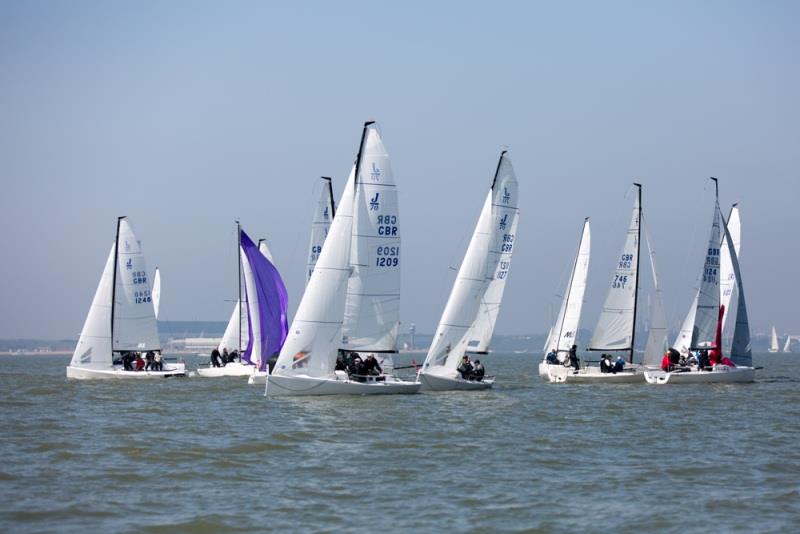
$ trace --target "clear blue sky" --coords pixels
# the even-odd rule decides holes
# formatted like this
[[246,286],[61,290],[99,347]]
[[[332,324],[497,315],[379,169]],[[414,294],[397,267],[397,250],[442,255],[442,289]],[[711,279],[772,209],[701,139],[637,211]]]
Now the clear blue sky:
[[4,2],[0,3],[0,249],[2,253],[0,337],[70,337],[79,334],[114,234],[116,216],[128,214],[152,267],[160,265],[163,277],[163,319],[227,320],[236,291],[233,220],[238,216],[252,237],[267,237],[288,287],[292,312],[301,295],[310,221],[320,175],[334,176],[337,197],[354,157],[363,120],[379,121],[399,187],[404,251],[402,317],[423,332],[433,332],[475,222],[501,148],[508,146],[521,185],[518,239],[498,333],[546,333],[565,280],[584,216],[593,218],[593,253],[583,326],[593,328],[623,239],[633,200],[625,194],[634,179],[644,183],[644,207],[658,250],[668,318],[675,327],[688,307],[702,260],[714,198],[707,176],[720,177],[723,208],[740,201],[743,224],[741,259],[753,328],[762,331],[772,324],[800,335],[797,280],[800,183],[800,2],[521,2],[517,3],[345,2]]

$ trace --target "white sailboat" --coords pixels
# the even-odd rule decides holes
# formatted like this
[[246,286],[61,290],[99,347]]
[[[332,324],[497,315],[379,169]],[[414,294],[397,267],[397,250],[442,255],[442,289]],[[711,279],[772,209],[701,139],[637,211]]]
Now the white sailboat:
[[[552,365],[561,365],[568,364],[568,354],[572,346],[578,344],[577,337],[587,281],[590,257],[591,237],[589,218],[587,217],[584,222],[578,249],[574,261],[568,284],[562,300],[561,307],[555,323],[551,329],[544,347],[545,354],[553,351],[559,363]],[[539,365],[539,375],[547,378],[549,365],[545,357]]]
[[490,388],[494,382],[493,377],[486,377],[482,380],[465,379],[457,369],[464,356],[468,354],[487,354],[509,270],[514,247],[518,220],[518,183],[510,159],[504,150],[500,156],[493,181],[485,201],[479,218],[422,368],[417,375],[425,390],[437,391],[450,390],[473,390]]
[[[641,203],[641,184],[634,184],[637,189],[631,220],[622,252],[617,262],[607,296],[589,345],[588,351],[619,352],[628,352],[628,362],[621,372],[602,372],[599,367],[585,366],[579,369],[554,365],[548,366],[548,381],[558,383],[638,383],[644,381],[643,374],[644,366],[653,364],[654,357],[647,351],[642,365],[633,365],[639,286],[641,237],[643,222]],[[656,293],[656,304],[653,310],[653,337],[663,334],[665,325],[659,324],[663,317],[660,300],[660,291],[655,273],[655,253],[648,238],[651,266],[653,270]]]
[[[773,324],[771,332],[771,339],[770,346],[767,352],[773,353],[777,353],[779,350],[779,345],[777,332],[775,327]],[[788,344],[788,338],[787,340],[787,346]],[[788,352],[785,349],[784,352]]]
[[782,352],[787,353],[791,352],[790,348],[790,344],[792,340],[792,336],[791,335],[787,335],[786,341]]
[[[237,221],[237,256],[239,264],[239,295],[224,333],[217,350],[222,354],[236,352],[239,356],[234,360],[216,368],[209,362],[208,366],[198,367],[196,375],[207,378],[243,376],[251,377],[257,374],[260,362],[252,362],[242,359],[241,355],[245,352],[250,343],[250,327],[248,309],[249,305],[248,300],[242,296],[242,279],[247,287],[248,272],[252,283],[252,272],[246,259],[243,255],[241,240],[242,229]],[[258,245],[259,251],[271,264],[273,260],[271,252],[265,239],[260,239]]]
[[743,285],[734,239],[719,208],[717,179],[712,177],[715,184],[715,203],[712,227],[703,268],[699,292],[695,300],[696,306],[689,350],[715,350],[722,354],[722,327],[725,311],[724,298],[720,289],[723,276],[721,246],[725,246],[730,259],[738,294],[732,346],[730,352],[732,364],[718,363],[709,370],[700,369],[697,365],[681,367],[669,372],[662,370],[646,370],[645,379],[651,384],[752,382],[755,378],[755,370],[752,366],[752,356],[750,344],[750,333]]
[[[727,244],[727,239],[724,235],[720,252],[720,260],[719,264],[720,272],[720,304],[724,305],[723,326],[723,334],[727,332],[726,325],[733,295],[736,290],[736,282],[731,259]],[[691,345],[696,311],[700,294],[699,286],[691,305],[673,345],[673,347],[686,356]],[[740,256],[740,236],[741,226],[738,206],[734,204],[731,209],[728,221],[728,228],[736,255]]]
[[152,297],[152,290],[140,244],[125,217],[118,217],[115,241],[111,248],[105,267],[70,364],[66,369],[66,378],[81,379],[110,379],[125,378],[138,379],[186,376],[184,363],[163,363],[163,370],[125,370],[123,365],[114,363],[114,354],[122,356],[128,353],[153,351],[160,353],[161,349]]
[[367,122],[364,126],[355,166],[347,181],[335,216],[272,374],[267,377],[265,395],[275,396],[292,395],[379,394],[417,393],[420,383],[401,381],[390,375],[351,378],[346,371],[335,369],[339,351],[385,354],[396,353],[396,339],[399,320],[400,244],[397,192],[386,151],[374,122]]

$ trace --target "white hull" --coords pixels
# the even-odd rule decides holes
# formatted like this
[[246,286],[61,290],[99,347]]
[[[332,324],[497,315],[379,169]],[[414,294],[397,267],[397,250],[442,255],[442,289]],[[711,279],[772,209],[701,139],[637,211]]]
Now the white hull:
[[584,367],[577,371],[570,367],[566,367],[553,365],[549,365],[547,379],[552,383],[593,383],[612,384],[635,383],[645,383],[643,369],[638,367],[629,368],[629,370],[616,373],[602,373],[598,367]]
[[248,379],[248,385],[262,385],[266,384],[267,376],[268,376],[266,372],[261,372],[257,371],[257,372],[251,374]]
[[651,384],[688,384],[711,383],[741,383],[754,382],[755,378],[755,369],[752,367],[738,367],[734,368],[723,365],[718,365],[711,371],[697,371],[699,370],[665,372],[661,370],[645,371],[645,377],[646,381]]
[[199,367],[197,370],[197,375],[203,377],[235,377],[252,376],[256,369],[254,365],[238,362],[232,362],[222,367]]
[[565,367],[561,364],[550,364],[544,361],[539,363],[539,375],[545,379],[547,379],[549,374],[549,370],[552,366],[552,368]]
[[362,395],[385,394],[410,394],[417,393],[421,387],[421,383],[402,381],[387,376],[385,381],[372,380],[367,382],[354,381],[338,376],[334,378],[321,378],[305,376],[288,376],[270,375],[266,389],[267,396],[300,396],[323,395]]
[[465,380],[459,377],[455,378],[446,377],[427,373],[418,373],[418,379],[421,384],[421,391],[446,391],[457,390],[461,391],[480,390],[485,390],[491,388],[494,383],[494,379],[490,378],[480,381],[475,381]]
[[66,376],[70,379],[151,379],[175,377],[182,377],[186,376],[185,364],[181,363],[175,364],[164,364],[164,371],[158,371],[146,370],[140,371],[126,371],[121,366],[105,369],[95,369],[72,366],[66,367]]

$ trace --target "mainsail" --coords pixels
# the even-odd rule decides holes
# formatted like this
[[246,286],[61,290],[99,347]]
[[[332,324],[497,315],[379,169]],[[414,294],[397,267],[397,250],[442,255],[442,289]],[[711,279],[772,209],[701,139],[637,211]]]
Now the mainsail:
[[633,358],[636,307],[638,287],[638,269],[640,246],[641,186],[636,183],[637,189],[631,220],[623,248],[616,265],[608,293],[592,337],[589,343],[589,350],[630,351],[630,362]]
[[390,166],[389,158],[378,131],[374,126],[365,127],[355,184],[350,262],[351,273],[348,282],[340,348],[349,351],[396,352],[398,327],[400,319],[400,283],[401,265],[400,242],[400,223],[397,190]]
[[[487,345],[494,325],[494,318],[490,321],[483,318],[482,312],[486,296],[493,282],[497,280],[506,281],[516,238],[518,185],[510,160],[505,151],[501,155],[493,182],[486,199],[471,240],[459,270],[424,364],[424,372],[438,367],[444,371],[454,371],[462,357],[469,350]],[[494,309],[499,309],[502,292],[502,285],[498,294],[492,297]]]
[[310,279],[315,266],[317,262],[329,230],[330,226],[335,214],[335,208],[332,189],[332,180],[328,177],[322,177],[323,184],[320,197],[314,211],[312,222],[307,269],[306,285]]
[[702,272],[692,331],[691,344],[689,348],[694,349],[704,346],[712,346],[715,342],[717,324],[719,319],[720,299],[720,245],[721,241],[720,220],[721,216],[718,199],[716,197],[711,229]]
[[240,230],[240,242],[244,277],[247,297],[248,319],[248,344],[242,356],[243,360],[258,366],[261,371],[265,370],[269,358],[280,351],[288,331],[287,303],[288,297],[284,284],[276,268],[258,248],[244,231]]
[[115,278],[114,297],[114,306],[112,312],[112,350],[117,351],[139,351],[160,350],[160,344],[152,299],[151,287],[140,243],[125,218],[121,218],[118,223],[117,270]]
[[587,280],[590,256],[591,236],[589,219],[585,218],[578,249],[558,316],[555,323],[551,328],[547,341],[544,347],[545,352],[555,349],[556,353],[569,351],[573,344],[577,344],[577,333],[579,326]]

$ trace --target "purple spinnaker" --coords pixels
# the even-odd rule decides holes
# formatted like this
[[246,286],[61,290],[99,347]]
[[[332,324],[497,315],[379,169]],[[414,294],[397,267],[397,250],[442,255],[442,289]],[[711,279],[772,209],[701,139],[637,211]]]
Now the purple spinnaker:
[[261,340],[253,340],[252,323],[252,314],[248,313],[248,331],[250,340],[242,358],[252,364],[251,357],[255,342],[260,344],[261,354],[260,371],[266,371],[269,358],[279,353],[288,333],[288,295],[282,279],[277,269],[261,252],[245,232],[241,229],[241,247],[253,275],[256,295],[247,295],[249,310],[254,304],[258,305]]

